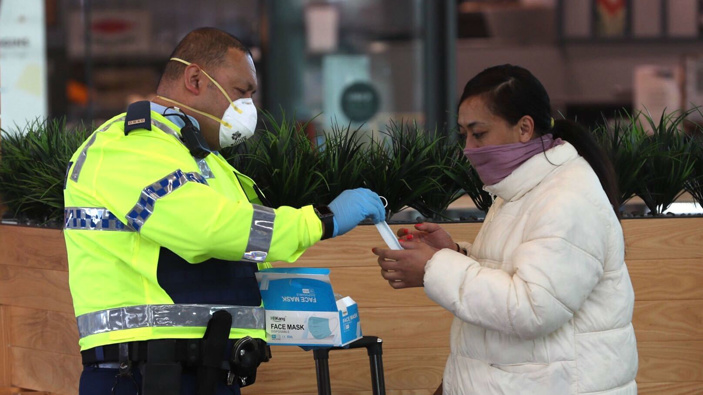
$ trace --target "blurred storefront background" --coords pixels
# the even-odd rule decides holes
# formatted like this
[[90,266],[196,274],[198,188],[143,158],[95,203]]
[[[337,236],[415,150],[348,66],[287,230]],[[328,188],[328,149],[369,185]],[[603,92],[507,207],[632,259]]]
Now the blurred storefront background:
[[556,113],[589,124],[620,109],[657,112],[701,105],[703,90],[703,0],[497,0],[491,1],[423,0],[207,0],[199,2],[184,0],[0,0],[0,113],[4,128],[32,117],[66,117],[69,122],[98,123],[124,110],[130,102],[151,97],[172,48],[189,31],[200,26],[214,26],[233,33],[252,49],[261,87],[255,97],[257,105],[279,117],[284,113],[303,122],[311,121],[311,137],[337,124],[379,131],[391,120],[418,122],[431,128],[455,126],[456,100],[468,78],[494,64],[509,63],[525,66],[546,84]]

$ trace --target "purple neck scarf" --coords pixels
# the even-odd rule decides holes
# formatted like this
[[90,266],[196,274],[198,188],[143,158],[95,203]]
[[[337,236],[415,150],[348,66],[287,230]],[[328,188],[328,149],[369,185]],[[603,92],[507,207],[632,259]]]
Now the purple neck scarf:
[[535,155],[556,146],[565,143],[559,138],[554,140],[552,134],[546,134],[538,138],[533,139],[526,143],[521,142],[509,144],[487,146],[473,149],[469,148],[464,149],[464,153],[474,168],[485,185],[493,185],[501,181],[505,178],[526,161]]

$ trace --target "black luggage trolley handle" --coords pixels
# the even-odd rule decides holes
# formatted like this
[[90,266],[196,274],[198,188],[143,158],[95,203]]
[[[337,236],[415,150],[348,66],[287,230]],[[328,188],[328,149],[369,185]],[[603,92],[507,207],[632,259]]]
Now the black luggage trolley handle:
[[382,358],[382,339],[375,336],[363,336],[362,338],[351,343],[346,347],[317,348],[313,350],[316,368],[318,391],[318,395],[331,395],[331,386],[330,382],[328,361],[329,357],[329,351],[334,350],[342,350],[366,347],[369,358],[372,384],[373,388],[373,395],[385,395],[385,387]]

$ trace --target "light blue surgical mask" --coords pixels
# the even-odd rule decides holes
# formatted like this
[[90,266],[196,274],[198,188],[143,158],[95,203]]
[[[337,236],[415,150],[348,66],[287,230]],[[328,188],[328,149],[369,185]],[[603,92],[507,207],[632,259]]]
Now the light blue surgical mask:
[[308,322],[308,328],[313,337],[317,339],[323,339],[329,337],[332,333],[329,326],[329,321],[327,318],[317,317],[309,317]]

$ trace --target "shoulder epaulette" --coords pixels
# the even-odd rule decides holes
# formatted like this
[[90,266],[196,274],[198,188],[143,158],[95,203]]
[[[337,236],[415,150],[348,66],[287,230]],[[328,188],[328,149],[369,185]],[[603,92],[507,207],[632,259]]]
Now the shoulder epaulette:
[[151,130],[151,105],[149,101],[140,101],[130,104],[128,108],[125,119],[124,130],[125,135],[128,135],[132,130],[141,129]]

